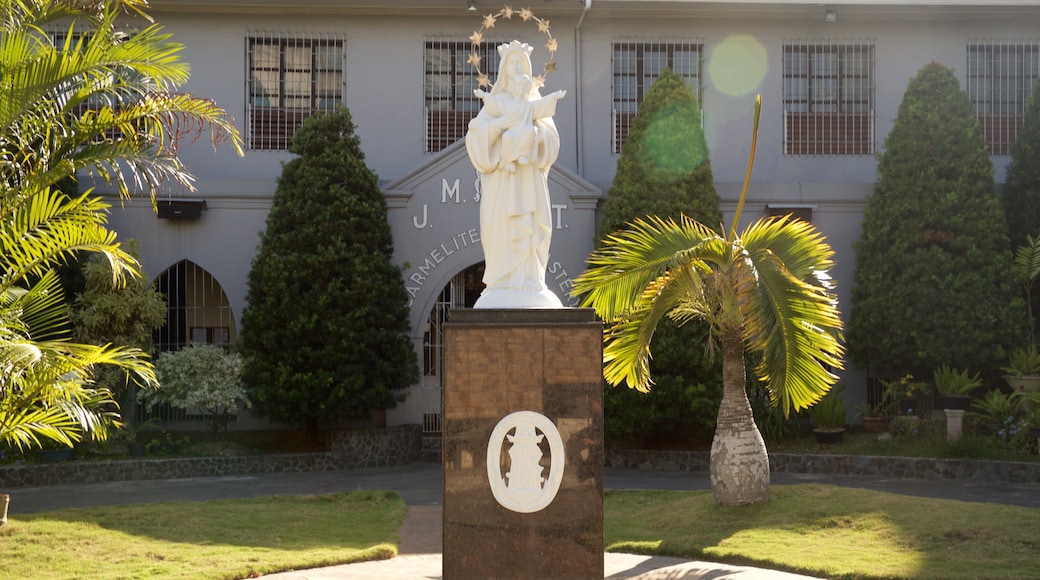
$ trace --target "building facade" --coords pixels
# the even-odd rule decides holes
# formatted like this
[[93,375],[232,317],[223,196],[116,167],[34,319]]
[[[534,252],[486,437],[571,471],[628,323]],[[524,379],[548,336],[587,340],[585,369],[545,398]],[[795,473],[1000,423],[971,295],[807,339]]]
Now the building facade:
[[[732,215],[746,167],[754,98],[760,93],[764,102],[756,161],[744,219],[794,211],[816,224],[836,250],[838,295],[847,316],[854,261],[852,242],[859,237],[862,212],[875,180],[877,160],[910,78],[933,60],[953,68],[970,96],[991,151],[1000,184],[1029,93],[1040,72],[1040,0],[854,1],[547,0],[505,19],[503,3],[486,0],[301,0],[290,5],[274,0],[153,0],[151,14],[186,47],[182,57],[193,66],[186,92],[213,99],[234,117],[248,149],[240,159],[231,148],[184,143],[179,155],[197,177],[196,192],[163,192],[157,216],[146,199],[115,204],[110,224],[122,237],[139,239],[144,266],[169,297],[170,319],[160,344],[167,349],[195,341],[234,343],[246,295],[246,280],[294,128],[310,113],[343,104],[351,111],[369,167],[379,174],[395,238],[395,261],[402,266],[411,301],[411,333],[424,378],[387,417],[388,424],[422,423],[430,433],[440,429],[440,325],[447,309],[469,305],[480,291],[481,252],[477,222],[479,185],[460,138],[479,105],[472,94],[479,72],[495,75],[494,45],[515,38],[532,45],[535,66],[550,62],[544,91],[567,90],[554,118],[563,147],[549,179],[554,231],[547,282],[567,305],[570,281],[581,272],[593,244],[597,211],[608,193],[627,128],[643,94],[663,66],[682,74],[700,99],[714,177],[727,218]],[[866,398],[866,375],[853,367],[845,371],[849,406]],[[478,68],[469,59],[474,51],[482,57]]]

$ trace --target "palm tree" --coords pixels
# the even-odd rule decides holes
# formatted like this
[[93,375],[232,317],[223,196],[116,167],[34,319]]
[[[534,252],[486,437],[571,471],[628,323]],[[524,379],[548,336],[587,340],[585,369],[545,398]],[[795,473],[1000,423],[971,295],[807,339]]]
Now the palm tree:
[[604,376],[609,383],[648,391],[650,346],[656,325],[666,316],[680,324],[696,319],[706,320],[720,345],[723,363],[723,395],[710,457],[711,480],[716,502],[722,505],[745,505],[768,500],[769,466],[765,444],[755,424],[745,388],[745,349],[762,355],[753,372],[766,384],[773,405],[786,415],[816,403],[838,379],[827,367],[842,369],[841,320],[828,274],[833,251],[811,224],[786,217],[761,219],[750,225],[738,236],[736,231],[753,166],[761,104],[760,96],[756,100],[751,151],[745,181],[731,229],[726,236],[687,217],[677,221],[652,217],[632,222],[628,228],[609,236],[606,243],[589,257],[589,269],[574,281],[574,293],[583,297],[583,306],[591,306],[608,325],[604,337]]
[[[121,14],[128,11],[146,19],[144,0],[0,0],[0,442],[22,448],[39,446],[47,439],[69,446],[86,435],[103,440],[109,427],[118,424],[118,415],[109,390],[94,386],[93,376],[96,365],[113,365],[128,371],[139,384],[156,386],[154,372],[144,353],[132,348],[75,344],[69,340],[69,326],[55,267],[79,252],[102,253],[113,267],[113,284],[140,274],[139,265],[106,227],[107,204],[90,192],[70,197],[57,189],[55,184],[84,170],[116,185],[122,197],[142,189],[153,197],[167,180],[190,190],[192,177],[177,159],[177,142],[183,138],[195,138],[208,131],[214,141],[229,140],[241,155],[241,141],[226,113],[211,101],[172,91],[188,78],[188,67],[177,58],[181,48],[155,24],[128,34],[116,24]],[[60,36],[44,32],[60,24]]]

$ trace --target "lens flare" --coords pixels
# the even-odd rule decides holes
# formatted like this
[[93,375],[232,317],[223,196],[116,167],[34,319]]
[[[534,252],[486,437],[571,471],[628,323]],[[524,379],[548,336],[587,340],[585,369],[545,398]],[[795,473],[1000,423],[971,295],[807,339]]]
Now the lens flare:
[[711,81],[720,93],[731,96],[743,96],[757,91],[768,70],[767,52],[764,46],[756,39],[750,35],[731,35],[716,47],[709,57],[708,74]]
[[681,178],[701,165],[709,156],[703,133],[700,126],[700,112],[698,108],[689,103],[674,103],[664,107],[655,113],[642,137],[640,152],[641,162],[647,174],[653,179],[660,182],[670,182]]

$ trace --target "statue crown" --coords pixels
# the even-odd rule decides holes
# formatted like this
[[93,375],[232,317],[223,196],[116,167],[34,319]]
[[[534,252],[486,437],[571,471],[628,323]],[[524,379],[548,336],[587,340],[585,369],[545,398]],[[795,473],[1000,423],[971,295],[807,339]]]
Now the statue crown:
[[526,43],[522,43],[514,39],[508,44],[500,44],[497,49],[501,59],[505,60],[507,54],[514,51],[522,52],[529,57],[534,48]]

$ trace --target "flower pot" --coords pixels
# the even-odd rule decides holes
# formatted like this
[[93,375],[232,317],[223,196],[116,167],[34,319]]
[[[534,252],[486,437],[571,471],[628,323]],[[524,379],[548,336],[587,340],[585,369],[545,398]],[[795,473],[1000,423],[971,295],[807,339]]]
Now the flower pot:
[[128,451],[130,456],[135,458],[139,458],[144,456],[146,449],[146,445],[142,443],[134,442],[128,442]]
[[968,410],[970,407],[971,398],[967,396],[961,396],[945,395],[939,397],[939,402],[942,409],[955,410]]
[[814,433],[817,443],[824,444],[837,444],[842,442],[845,429],[814,429]]
[[886,417],[878,416],[871,416],[867,417],[861,417],[864,431],[870,433],[881,433],[887,431],[888,425],[888,420]]
[[1019,375],[1021,376],[1005,375],[1004,377],[1008,384],[1018,393],[1025,393],[1035,391],[1040,391],[1040,375],[1030,374],[1032,375]]

